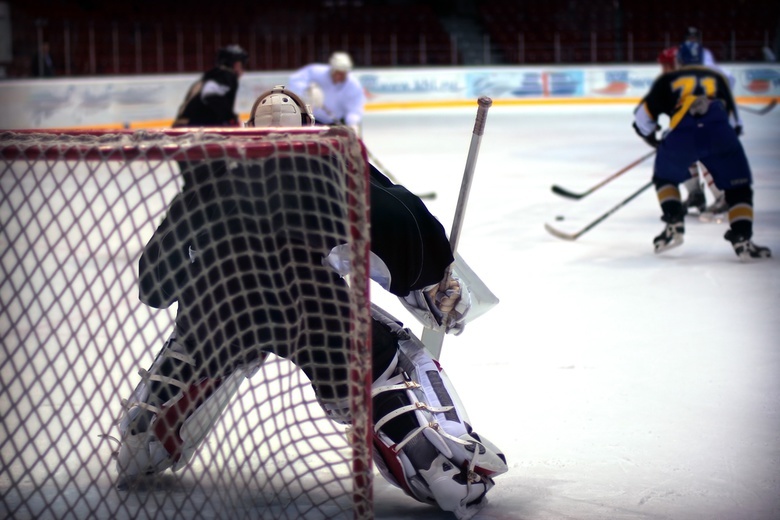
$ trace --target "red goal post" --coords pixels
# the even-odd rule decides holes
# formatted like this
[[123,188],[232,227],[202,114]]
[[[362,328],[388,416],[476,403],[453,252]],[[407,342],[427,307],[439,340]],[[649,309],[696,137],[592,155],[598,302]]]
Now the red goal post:
[[[312,127],[291,129],[176,129],[153,131],[27,130],[0,132],[0,333],[2,337],[0,373],[0,516],[12,517],[360,518],[372,518],[371,337],[368,267],[370,240],[367,152],[358,138],[347,128]],[[311,204],[311,193],[284,192],[286,213],[302,206],[308,222],[321,223],[311,208],[325,207],[344,218],[338,226],[322,225],[321,234],[350,246],[349,324],[344,324],[351,422],[348,428],[330,420],[322,410],[305,374],[285,357],[272,355],[241,388],[187,467],[152,479],[148,488],[118,491],[113,457],[123,405],[139,381],[138,370],[148,368],[172,329],[176,306],[154,310],[138,300],[138,261],[145,245],[182,187],[183,164],[196,164],[209,170],[258,167],[275,187],[273,164],[285,159],[296,167],[293,177],[303,183],[318,180],[324,167],[330,171],[328,192]],[[271,246],[256,254],[267,255],[269,265],[286,268]],[[294,221],[290,213],[273,222]]]

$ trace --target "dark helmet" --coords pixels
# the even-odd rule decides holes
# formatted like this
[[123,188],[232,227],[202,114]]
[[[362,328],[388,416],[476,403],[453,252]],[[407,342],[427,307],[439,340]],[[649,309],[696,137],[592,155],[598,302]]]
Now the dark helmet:
[[684,40],[689,41],[693,41],[701,43],[701,32],[695,27],[688,27],[685,34]]
[[234,44],[219,49],[217,56],[217,65],[229,67],[232,67],[234,63],[239,62],[245,65],[248,59],[248,54],[241,46]]
[[678,63],[685,65],[697,65],[703,63],[703,49],[700,43],[691,41],[683,42],[678,49],[676,56]]

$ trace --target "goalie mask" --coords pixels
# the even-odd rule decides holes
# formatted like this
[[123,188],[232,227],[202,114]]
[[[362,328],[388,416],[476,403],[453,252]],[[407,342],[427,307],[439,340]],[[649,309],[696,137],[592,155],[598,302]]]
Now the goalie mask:
[[312,126],[314,122],[314,117],[309,106],[305,104],[299,96],[281,86],[276,86],[258,97],[251,110],[249,119],[246,124],[247,127],[289,127]]

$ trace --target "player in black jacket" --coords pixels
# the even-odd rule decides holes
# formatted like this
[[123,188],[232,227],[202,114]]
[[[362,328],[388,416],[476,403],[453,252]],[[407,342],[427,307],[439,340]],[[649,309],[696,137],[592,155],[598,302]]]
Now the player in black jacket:
[[[193,180],[169,205],[168,214],[145,247],[139,262],[139,297],[149,306],[163,309],[178,301],[175,330],[129,400],[123,421],[116,468],[127,481],[185,466],[243,380],[257,370],[269,352],[292,361],[308,375],[322,408],[331,419],[348,425],[351,420],[348,397],[349,367],[345,345],[350,327],[349,294],[342,276],[349,273],[349,256],[344,254],[345,221],[333,199],[341,196],[337,161],[278,156],[263,160],[221,166]],[[508,470],[503,455],[488,440],[475,434],[445,373],[409,330],[376,306],[372,306],[372,355],[375,460],[391,481],[415,498],[468,519],[484,502],[485,495],[494,485],[492,477]],[[451,331],[460,332],[471,300],[467,289],[453,272],[443,290],[439,286],[454,258],[443,227],[418,197],[370,167],[371,233],[371,278],[417,311],[444,314]],[[314,119],[296,95],[279,86],[258,98],[248,126],[300,126]],[[300,175],[305,168],[317,175]]]
[[[699,160],[710,172],[717,187],[725,192],[730,226],[724,237],[732,244],[739,259],[770,257],[770,249],[753,244],[753,202],[752,175],[745,152],[738,138],[742,129],[737,110],[727,79],[715,69],[702,66],[703,50],[699,43],[688,41],[680,46],[677,53],[678,69],[661,75],[655,82],[634,113],[634,129],[650,145],[658,148],[654,168],[654,182],[666,225],[664,231],[653,240],[656,254],[683,243],[685,213],[678,186],[690,178],[689,165]],[[669,115],[670,121],[666,137],[660,141],[656,138],[660,114]]]
[[201,78],[190,87],[173,123],[173,127],[239,126],[239,118],[235,111],[234,106],[240,78],[245,71],[248,55],[244,49],[237,45],[230,45],[219,50],[215,67],[205,72]]

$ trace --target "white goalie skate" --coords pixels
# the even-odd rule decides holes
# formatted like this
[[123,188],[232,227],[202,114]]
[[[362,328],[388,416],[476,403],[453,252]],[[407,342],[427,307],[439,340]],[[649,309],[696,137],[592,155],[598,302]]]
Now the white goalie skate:
[[389,481],[419,501],[436,505],[443,510],[450,511],[460,520],[468,520],[487,503],[486,494],[494,485],[493,477],[508,471],[505,457],[496,446],[473,431],[463,406],[441,367],[430,355],[419,340],[388,317],[374,313],[374,317],[387,325],[398,337],[398,353],[386,371],[374,382],[372,393],[374,404],[374,460],[381,474]]
[[191,374],[196,362],[177,341],[174,334],[166,342],[149,371],[140,370],[141,379],[131,398],[124,403],[126,411],[120,423],[120,446],[116,456],[117,472],[120,478],[119,487],[123,488],[144,477],[158,474],[170,468],[174,471],[181,469],[188,463],[246,377],[250,376],[262,365],[262,360],[248,367],[240,367],[224,378],[201,378],[188,383],[186,374]]

